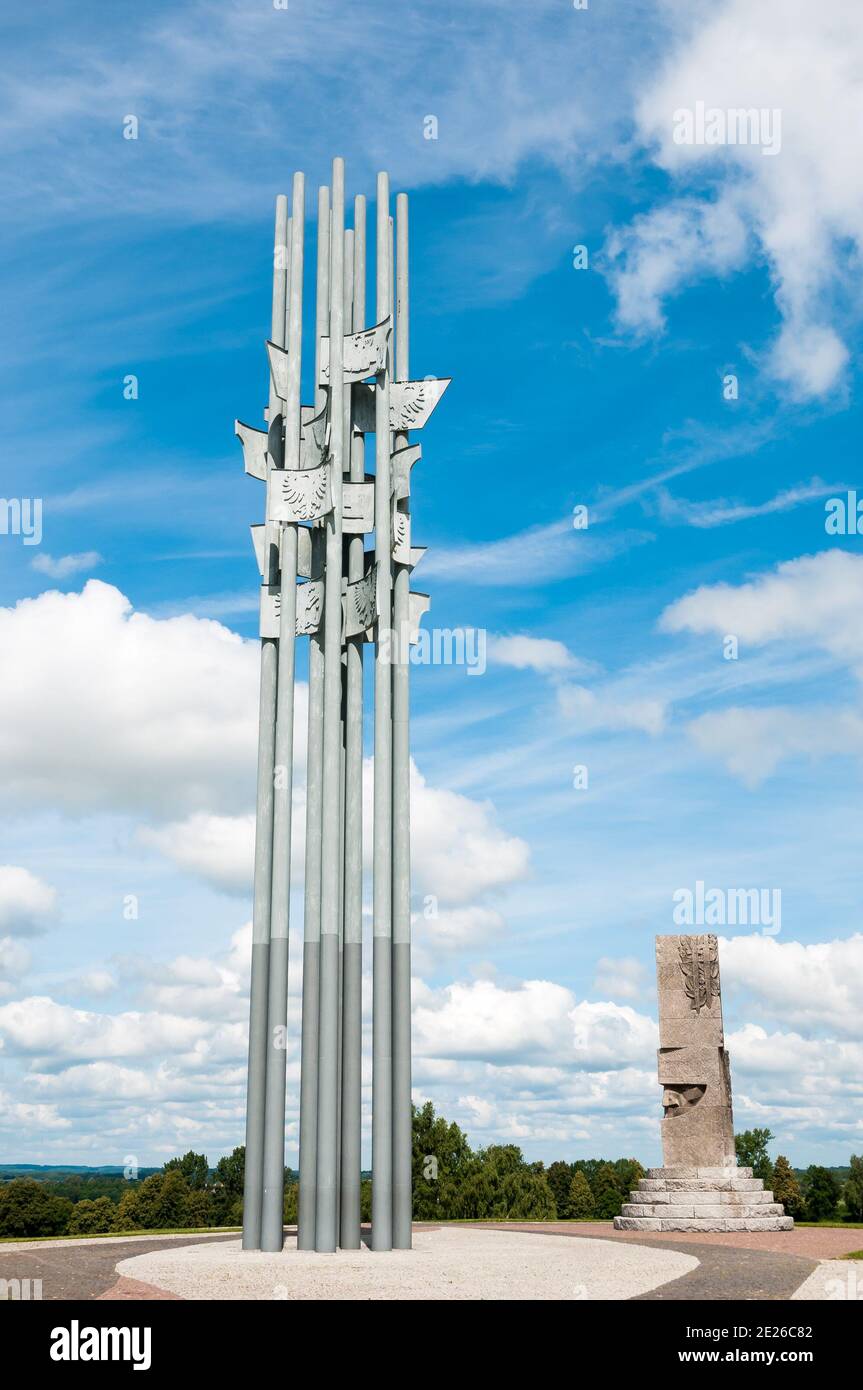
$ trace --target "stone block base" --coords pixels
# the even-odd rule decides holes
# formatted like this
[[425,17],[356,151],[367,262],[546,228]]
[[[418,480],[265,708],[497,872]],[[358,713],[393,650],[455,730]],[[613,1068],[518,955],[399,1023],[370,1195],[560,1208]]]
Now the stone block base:
[[615,1229],[627,1231],[686,1232],[780,1231],[793,1229],[793,1219],[785,1215],[782,1204],[775,1202],[772,1192],[765,1190],[762,1180],[753,1178],[751,1168],[721,1168],[669,1167],[651,1169],[613,1223]]

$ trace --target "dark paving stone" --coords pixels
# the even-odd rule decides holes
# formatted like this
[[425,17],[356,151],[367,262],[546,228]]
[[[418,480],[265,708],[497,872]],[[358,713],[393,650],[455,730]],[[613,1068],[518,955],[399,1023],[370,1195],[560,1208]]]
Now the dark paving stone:
[[42,1279],[42,1300],[95,1300],[117,1282],[116,1266],[121,1260],[168,1246],[181,1246],[201,1243],[202,1239],[220,1241],[235,1240],[237,1235],[209,1237],[203,1233],[185,1238],[154,1238],[150,1240],[106,1240],[87,1245],[74,1245],[63,1242],[50,1243],[32,1250],[12,1250],[0,1245],[0,1279]]

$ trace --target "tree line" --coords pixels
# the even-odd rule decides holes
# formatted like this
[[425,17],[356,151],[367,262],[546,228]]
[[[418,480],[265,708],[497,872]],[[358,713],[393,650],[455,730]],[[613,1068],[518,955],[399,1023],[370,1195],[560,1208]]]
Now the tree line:
[[[413,1110],[413,1215],[417,1221],[484,1220],[494,1221],[609,1220],[618,1214],[646,1171],[636,1159],[527,1162],[516,1145],[493,1145],[472,1149],[463,1130],[436,1113],[430,1102]],[[112,1177],[97,1197],[82,1195],[94,1189],[78,1178],[63,1192],[64,1183],[19,1177],[0,1184],[0,1238],[229,1227],[241,1225],[245,1151],[240,1146],[210,1169],[206,1155],[191,1151],[166,1163],[163,1168],[135,1181]],[[852,1156],[847,1179],[840,1183],[830,1169],[816,1165],[799,1174],[784,1155],[772,1162],[767,1149],[774,1136],[766,1129],[754,1129],[735,1136],[738,1164],[751,1167],[797,1220],[863,1220],[863,1157]],[[285,1169],[285,1224],[295,1224],[297,1213],[298,1173]],[[364,1173],[361,1188],[361,1212],[364,1222],[371,1218],[371,1178]]]

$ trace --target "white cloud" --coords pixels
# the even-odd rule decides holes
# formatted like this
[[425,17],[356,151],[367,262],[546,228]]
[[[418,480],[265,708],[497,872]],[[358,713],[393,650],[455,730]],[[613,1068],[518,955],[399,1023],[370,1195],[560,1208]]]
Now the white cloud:
[[[668,606],[661,615],[659,629],[669,632],[713,633],[736,636],[741,650],[780,642],[817,650],[852,669],[858,679],[863,679],[863,632],[857,619],[863,599],[863,557],[839,549],[780,563],[776,568],[739,585],[722,584],[703,586]],[[725,762],[731,772],[753,787],[772,774],[782,761],[792,757],[821,758],[835,754],[863,753],[863,713],[855,706],[784,707],[759,705],[751,708],[736,706],[703,714],[690,723],[687,731],[702,751]]]
[[738,586],[724,583],[701,587],[666,608],[660,618],[660,629],[667,632],[736,634],[741,644],[761,645],[780,640],[808,642],[863,671],[863,628],[858,620],[863,602],[863,556],[835,549],[781,563],[775,569]]
[[863,716],[855,710],[825,707],[805,710],[761,706],[749,708],[734,706],[721,711],[709,711],[687,724],[687,733],[705,755],[721,759],[731,773],[753,789],[773,774],[783,761],[794,758],[819,759],[829,756],[863,755]]
[[571,516],[561,520],[495,540],[434,548],[423,561],[423,574],[441,581],[484,586],[519,587],[558,582],[607,562],[631,547],[651,539],[648,534],[636,531],[617,531],[598,536],[585,529],[574,529]]
[[790,510],[806,502],[833,495],[846,490],[842,484],[827,485],[814,478],[810,483],[783,490],[763,503],[753,504],[736,503],[723,499],[696,502],[674,497],[663,487],[657,488],[655,496],[659,513],[665,521],[690,525],[697,528],[708,529]]
[[[0,648],[4,653],[4,677],[0,691],[0,757],[4,766],[4,797],[16,805],[46,805],[76,813],[106,809],[163,814],[200,810],[235,812],[253,804],[257,714],[258,648],[217,623],[188,616],[159,620],[132,611],[131,603],[114,587],[91,579],[80,593],[49,592],[0,610]],[[45,652],[50,650],[54,669],[62,673],[62,700],[45,676]],[[297,689],[303,724],[305,687]]]
[[617,300],[617,316],[621,327],[642,332],[658,332],[666,327],[662,303],[670,293],[707,272],[723,275],[743,265],[747,247],[746,230],[739,212],[726,201],[704,203],[694,199],[683,199],[668,207],[662,207],[640,216],[628,227],[611,233],[605,247],[609,275]]
[[[230,892],[247,893],[251,890],[255,836],[255,815],[221,816],[198,812],[182,822],[172,822],[160,827],[141,827],[137,835],[143,843],[156,849],[179,867],[200,877],[217,887]],[[293,865],[297,862],[294,854]]]
[[21,867],[0,864],[0,931],[11,934],[26,935],[45,930],[54,911],[57,891],[44,883],[29,871]]
[[[449,790],[431,786],[412,763],[411,796],[412,867],[416,891],[433,895],[448,906],[462,906],[475,902],[485,894],[524,878],[528,871],[530,850],[524,840],[508,834],[497,825],[494,809],[490,802],[479,802]],[[371,778],[366,772],[366,824],[371,825],[370,801]]]
[[553,639],[532,637],[524,634],[510,635],[490,635],[487,644],[487,656],[492,662],[522,670],[529,669],[542,673],[570,672],[576,669],[584,669],[588,664],[579,661],[563,642]]
[[645,698],[621,700],[608,691],[597,694],[581,685],[568,684],[559,686],[557,698],[561,713],[583,733],[635,729],[654,735],[661,733],[665,721],[666,707],[664,700],[656,698]]
[[[646,51],[654,51],[664,35],[651,4],[632,0],[628,17],[641,33],[636,53],[613,25],[592,25],[589,44],[583,38],[584,16],[561,10],[556,0],[535,0],[528,10],[517,0],[468,8],[445,0],[432,13],[412,6],[399,15],[397,70],[380,67],[379,54],[392,38],[392,15],[366,3],[347,9],[336,0],[320,0],[289,15],[254,4],[164,6],[155,1],[144,16],[132,15],[122,37],[80,13],[55,30],[51,45],[16,35],[15,65],[4,92],[4,125],[18,132],[9,152],[26,161],[36,184],[52,180],[69,213],[111,208],[111,190],[122,177],[134,211],[196,217],[205,203],[212,217],[242,216],[258,196],[262,181],[274,178],[273,136],[290,162],[302,151],[309,173],[320,179],[334,148],[343,149],[358,175],[366,180],[385,161],[395,180],[414,186],[458,179],[510,182],[523,160],[539,160],[577,176],[615,138]],[[211,137],[204,147],[189,138],[190,122],[216,89],[224,96],[211,112]],[[329,64],[343,73],[344,99],[331,108],[318,102],[322,70]],[[121,139],[125,112],[139,113],[141,158],[129,169],[129,144]],[[71,133],[81,153],[74,170],[56,156],[52,137],[59,126]],[[97,159],[90,136],[109,124],[117,131],[117,151],[103,145]],[[294,73],[290,119],[285,116],[282,87],[286,64]],[[423,119],[429,106],[439,124],[438,139],[424,140]],[[35,192],[23,182],[15,191],[15,207],[31,208]],[[147,142],[159,152],[156,167],[146,158]],[[621,102],[602,100],[612,85]],[[177,79],[165,88],[165,72]]]
[[633,957],[613,958],[602,956],[597,963],[593,989],[594,993],[605,995],[613,999],[636,999],[643,995],[647,980],[647,972],[642,962]]
[[414,938],[420,945],[438,949],[455,950],[478,946],[486,943],[504,932],[506,924],[502,915],[492,908],[480,904],[440,910],[426,918],[423,914],[414,914]]
[[0,996],[11,993],[13,989],[12,982],[24,976],[30,967],[31,959],[30,951],[14,938],[10,936],[0,937]]
[[10,1050],[33,1056],[77,1059],[146,1056],[159,1052],[182,1053],[193,1050],[209,1031],[203,1021],[156,1013],[129,1012],[113,1016],[71,1008],[44,996],[31,996],[0,1007],[0,1032]]
[[[681,193],[612,235],[609,244],[609,272],[623,326],[655,331],[663,325],[663,301],[683,286],[708,273],[721,274],[766,259],[782,324],[767,361],[770,372],[800,397],[821,396],[839,384],[849,353],[840,335],[843,316],[859,313],[855,270],[863,243],[863,182],[855,135],[863,120],[863,86],[859,74],[863,51],[863,10],[842,0],[782,0],[738,0],[684,9],[671,0],[665,6],[678,25],[680,37],[664,67],[650,77],[635,111],[639,135],[658,165],[677,181]],[[724,111],[737,108],[781,111],[781,149],[770,158],[752,144],[675,144],[675,112],[695,111],[697,103]],[[687,191],[688,180],[699,187],[698,197]]]
[[564,1067],[580,1066],[590,1070],[621,1067],[644,1059],[655,1045],[656,1024],[636,1014],[631,1008],[610,1003],[577,1003],[570,990],[546,980],[525,981],[516,989],[504,989],[485,979],[468,984],[454,983],[437,992],[422,995],[414,1010],[414,1031],[420,1055],[442,1058],[454,1057],[495,1062],[555,1062]]
[[52,578],[61,580],[86,570],[92,569],[102,563],[102,556],[97,551],[89,551],[64,556],[56,558],[47,553],[38,554],[31,563],[33,569]]
[[863,933],[844,939],[805,944],[797,941],[784,941],[759,935],[743,935],[721,940],[723,982],[726,989],[747,991],[757,1004],[759,1010],[793,1028],[809,1031],[821,1029],[859,1041],[863,1006]]

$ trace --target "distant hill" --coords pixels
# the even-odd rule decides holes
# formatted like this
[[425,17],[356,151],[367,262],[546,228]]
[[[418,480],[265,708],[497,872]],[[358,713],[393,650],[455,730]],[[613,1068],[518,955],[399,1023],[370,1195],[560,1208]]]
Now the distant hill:
[[[75,1165],[5,1164],[0,1164],[0,1182],[22,1177],[26,1177],[35,1180],[53,1180],[67,1176],[92,1177],[108,1176],[122,1177],[125,1169],[120,1165],[105,1165],[97,1166]],[[138,1177],[145,1177],[161,1169],[151,1167],[138,1169]]]

